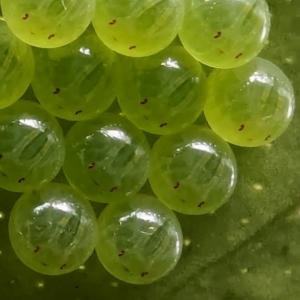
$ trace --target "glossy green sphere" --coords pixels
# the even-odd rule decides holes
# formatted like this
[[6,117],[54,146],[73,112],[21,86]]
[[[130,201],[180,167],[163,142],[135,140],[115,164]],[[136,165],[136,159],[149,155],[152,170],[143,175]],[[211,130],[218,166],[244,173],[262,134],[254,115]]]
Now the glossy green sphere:
[[289,80],[283,72],[276,66],[272,63],[261,58],[256,58],[251,62],[244,66],[235,69],[227,70],[214,70],[211,74],[208,81],[208,96],[205,108],[205,115],[208,122],[212,129],[221,137],[231,143],[239,146],[250,147],[260,146],[271,142],[281,135],[285,131],[292,119],[295,107],[295,100],[293,88]]
[[75,40],[85,31],[94,15],[95,7],[95,0],[20,0],[2,0],[1,3],[3,15],[9,27],[18,38],[24,42],[33,46],[43,48],[56,48],[67,44]]
[[189,53],[202,63],[212,67],[225,69],[237,67],[243,65],[256,57],[266,43],[270,28],[270,15],[267,4],[265,0],[232,0],[228,1],[222,0],[185,0],[185,15],[182,28],[179,35],[183,45]]
[[58,173],[63,163],[65,151],[63,133],[56,119],[45,111],[41,106],[36,103],[28,101],[21,100],[4,109],[0,110],[0,187],[15,192],[22,192],[29,189],[38,188],[42,185],[51,181]]
[[99,259],[106,269],[114,276],[123,281],[134,284],[149,284],[169,273],[176,265],[180,257],[182,249],[182,233],[180,225],[174,213],[155,198],[153,197],[139,194],[129,201],[122,201],[118,203],[109,204],[101,214],[98,221],[99,233],[99,239],[96,249]]
[[102,0],[96,0],[96,6],[95,15],[93,21],[93,25],[97,33],[103,42],[111,49],[123,55],[135,57],[139,57],[152,55],[162,50],[168,46],[176,36],[182,24],[183,14],[184,9],[183,0],[140,0],[136,1],[132,0],[116,0],[112,1]]
[[181,132],[176,134],[161,137],[155,144],[152,150],[151,165],[149,179],[152,189],[159,199],[170,208],[181,213],[193,215],[212,213],[226,202],[233,192],[237,181],[237,169],[235,157],[229,145],[209,129],[203,128],[195,125],[191,125]]
[[66,157],[64,165],[64,171],[67,178],[71,185],[82,194],[91,200],[99,202],[108,203],[132,196],[139,191],[146,181],[148,173],[150,157],[150,150],[146,139],[143,133],[126,119],[119,115],[105,113],[93,120],[80,122],[74,125],[69,132],[66,138]]
[[88,259],[92,253],[97,242],[98,234],[97,221],[93,210],[89,202],[76,192],[70,186],[54,183],[52,183],[37,191],[29,191],[23,194],[16,203],[12,210],[9,222],[9,233],[11,242],[14,250],[21,261],[30,268],[39,273],[50,275],[60,275],[74,271]]
[[0,20],[0,91],[0,109],[9,106],[15,102],[24,94],[30,83],[33,75],[34,67],[34,62],[32,52],[30,47],[15,37],[11,32],[4,21]]
[[121,60],[119,71],[120,80],[118,95],[119,104],[123,112],[129,120],[139,128],[150,133],[163,135],[177,132],[195,121],[201,113],[204,106],[206,95],[206,77],[200,64],[196,61],[186,52],[182,46],[171,46],[159,53],[145,58],[125,58]]
[[69,120],[84,120],[93,118],[108,108],[115,98],[116,91],[113,73],[114,53],[105,46],[102,43],[90,27],[85,33],[74,42],[63,47],[52,49],[34,49],[34,55],[36,66],[32,87],[37,98],[43,107],[52,114],[58,117]]

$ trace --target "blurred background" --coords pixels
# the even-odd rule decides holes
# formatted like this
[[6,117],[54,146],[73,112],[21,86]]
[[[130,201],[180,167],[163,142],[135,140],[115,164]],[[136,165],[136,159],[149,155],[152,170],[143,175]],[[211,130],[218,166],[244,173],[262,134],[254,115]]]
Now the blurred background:
[[[231,200],[213,215],[196,217],[177,215],[183,227],[184,239],[184,248],[182,257],[176,269],[165,278],[149,286],[134,286],[119,281],[107,273],[99,262],[95,254],[78,270],[70,274],[57,277],[51,277],[38,274],[25,267],[16,257],[9,242],[7,225],[11,208],[20,195],[8,192],[0,189],[0,300],[34,299],[53,300],[94,300],[99,299],[122,300],[158,300],[162,299],[185,300],[262,300],[266,299],[299,300],[300,290],[300,107],[298,105],[294,121],[286,133],[273,143],[263,147],[252,149],[233,147],[238,162],[239,176],[237,188]],[[268,0],[272,16],[272,29],[269,42],[260,56],[269,59],[280,67],[292,81],[298,102],[300,89],[300,0]],[[93,203],[97,216],[105,206]],[[66,132],[72,123],[62,120],[61,124]],[[63,175],[59,174],[55,181],[65,182]],[[25,99],[33,98],[31,90],[26,93]],[[142,191],[148,194],[150,190],[147,184]],[[155,140],[154,136],[147,135],[151,143]],[[119,110],[115,103],[110,110]],[[203,123],[203,117],[198,121]]]

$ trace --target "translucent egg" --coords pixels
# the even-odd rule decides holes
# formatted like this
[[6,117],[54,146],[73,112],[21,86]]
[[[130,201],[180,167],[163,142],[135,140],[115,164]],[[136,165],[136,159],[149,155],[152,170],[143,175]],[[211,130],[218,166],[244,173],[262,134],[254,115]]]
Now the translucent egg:
[[23,194],[16,203],[12,210],[9,223],[9,233],[11,242],[14,250],[21,261],[30,268],[39,273],[50,275],[59,275],[71,272],[79,268],[91,255],[97,242],[98,234],[97,221],[93,210],[89,202],[76,192],[69,186],[55,183],[51,183],[40,190],[29,191]]

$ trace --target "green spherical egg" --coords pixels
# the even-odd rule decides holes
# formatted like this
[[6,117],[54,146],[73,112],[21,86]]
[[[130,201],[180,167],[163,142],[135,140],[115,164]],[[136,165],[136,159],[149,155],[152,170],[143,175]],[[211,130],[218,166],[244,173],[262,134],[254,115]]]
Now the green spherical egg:
[[181,132],[176,134],[161,137],[154,145],[152,151],[149,179],[153,191],[162,202],[172,209],[178,212],[191,215],[199,215],[208,213],[212,213],[226,202],[233,192],[237,181],[237,170],[235,157],[229,145],[209,129],[203,128],[195,125],[191,125]]
[[244,66],[235,69],[227,70],[214,70],[211,74],[208,81],[208,98],[204,109],[206,118],[209,124],[214,131],[224,139],[231,143],[239,146],[250,147],[260,146],[272,142],[284,132],[290,123],[292,119],[295,107],[295,100],[293,88],[289,80],[283,72],[276,66],[272,63],[261,58],[256,58],[251,62]]
[[0,21],[0,63],[1,67],[0,72],[0,109],[9,106],[15,102],[24,94],[30,83],[33,75],[34,67],[34,62],[32,52],[30,47],[15,37],[11,32],[4,21]]
[[14,250],[21,261],[30,268],[37,272],[48,275],[59,275],[71,272],[79,268],[91,255],[97,242],[98,234],[97,221],[93,210],[89,202],[76,192],[69,186],[55,183],[51,183],[40,190],[25,192],[16,203],[11,212],[9,223],[9,235]]
[[105,113],[92,120],[79,122],[72,127],[66,138],[66,157],[63,169],[68,180],[72,186],[82,194],[91,200],[98,202],[107,203],[117,201],[123,198],[130,197],[137,193],[144,184],[147,178],[150,158],[150,150],[146,139],[143,133],[126,119],[118,115]]
[[134,284],[149,284],[159,279],[169,273],[176,265],[180,257],[182,249],[182,233],[180,225],[174,213],[153,197],[139,194],[129,201],[122,201],[118,203],[109,204],[101,214],[98,220],[99,236],[99,240],[96,249],[99,259],[105,268],[114,276],[123,281]]
[[84,34],[75,41],[63,47],[52,49],[34,49],[34,56],[36,64],[36,68],[32,85],[35,94],[42,106],[52,114],[58,117],[69,120],[84,120],[93,118],[108,108],[115,98],[115,86],[113,73],[114,63],[114,53],[105,46],[90,27]]
[[95,9],[95,0],[74,0],[70,1],[44,0],[18,0],[16,1],[6,0],[1,1],[3,15],[9,27],[16,36],[24,42],[33,46],[43,48],[56,48],[67,44],[78,38],[85,30],[88,26],[93,16]]
[[182,24],[183,14],[184,9],[183,0],[141,0],[137,1],[129,0],[116,0],[112,1],[100,0],[96,0],[96,6],[95,15],[93,21],[94,28],[101,39],[108,47],[123,55],[135,57],[140,57],[152,55],[162,50],[168,46],[176,36]]
[[43,110],[41,106],[33,102],[20,100],[14,104],[4,109],[0,110],[0,187],[11,191],[20,192],[34,188],[38,188],[42,185],[51,181],[58,173],[64,161],[64,140],[62,131],[58,123],[55,118]]
[[122,110],[126,117],[139,128],[150,133],[163,135],[178,132],[191,123],[195,121],[202,111],[205,102],[206,94],[206,77],[200,64],[196,61],[186,52],[182,46],[171,46],[161,52],[152,56],[141,58],[123,58],[120,62],[118,74],[120,74],[118,97],[119,103]]
[[263,0],[233,0],[229,1],[219,0],[199,0],[195,1],[191,0],[185,0],[185,15],[182,28],[179,34],[181,40],[187,51],[199,61],[211,67],[225,69],[237,67],[243,65],[256,57],[266,43],[270,28],[270,15],[267,3]]

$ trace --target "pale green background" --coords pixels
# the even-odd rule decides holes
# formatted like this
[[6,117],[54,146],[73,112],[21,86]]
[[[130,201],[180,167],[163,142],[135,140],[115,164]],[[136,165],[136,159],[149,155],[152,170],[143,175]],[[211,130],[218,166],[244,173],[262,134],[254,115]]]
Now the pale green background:
[[[252,149],[233,148],[237,158],[239,169],[239,180],[236,191],[230,202],[218,211],[215,215],[194,217],[179,215],[186,241],[182,257],[177,268],[167,278],[148,286],[134,286],[123,283],[110,276],[98,262],[95,254],[85,265],[85,270],[78,270],[71,274],[58,277],[47,277],[33,272],[21,264],[13,252],[8,239],[7,226],[10,210],[19,195],[0,191],[0,210],[4,215],[4,219],[0,220],[0,300],[32,299],[55,300],[94,300],[98,299],[121,300],[245,300],[299,300],[300,296],[300,112],[300,105],[297,109],[295,119],[288,131],[279,139],[270,146]],[[293,82],[298,100],[300,88],[300,63],[299,59],[300,47],[300,0],[269,0],[273,24],[269,45],[263,51],[262,56],[271,60],[283,69]],[[37,288],[37,282],[44,282],[44,288]],[[98,213],[103,206],[95,205]],[[64,180],[61,175],[57,180]],[[66,128],[70,124],[64,123]]]

